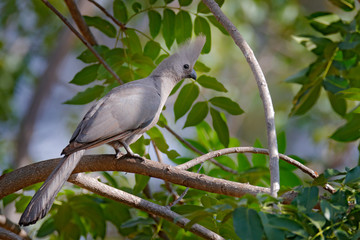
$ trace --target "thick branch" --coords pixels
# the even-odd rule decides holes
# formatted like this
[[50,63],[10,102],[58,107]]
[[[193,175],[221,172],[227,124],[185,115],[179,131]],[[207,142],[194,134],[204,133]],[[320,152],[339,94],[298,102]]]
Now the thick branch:
[[84,38],[92,45],[97,45],[97,43],[87,24],[86,24],[84,19],[81,14],[77,6],[73,0],[65,0],[65,2],[73,19],[78,27]]
[[277,193],[280,188],[279,163],[279,158],[277,146],[277,142],[275,124],[275,115],[270,94],[265,77],[257,60],[253,52],[245,40],[230,20],[226,16],[222,11],[218,5],[214,0],[202,0],[207,6],[216,18],[220,24],[222,24],[229,33],[238,47],[240,48],[244,55],[255,77],[259,90],[260,96],[263,102],[267,128],[268,143],[269,149],[270,164],[269,164],[271,176],[271,195],[277,198]]
[[[161,217],[183,228],[191,220],[189,220],[174,212],[169,209],[169,208],[155,204],[123,191],[116,189],[98,181],[95,179],[90,177],[83,174],[77,174],[70,177],[69,181],[81,187],[100,195],[105,197],[122,203],[135,208],[139,209],[148,213],[156,215]],[[223,239],[222,237],[215,233],[205,228],[198,224],[194,224],[189,230],[195,234],[206,239]]]
[[[118,160],[112,155],[87,155],[83,157],[73,173],[101,171],[122,171],[140,174],[165,180],[173,183],[209,192],[231,196],[240,197],[246,194],[250,194],[255,195],[259,193],[264,193],[269,194],[270,190],[267,188],[229,181],[211,177],[204,175],[181,170],[166,164],[161,164],[157,162],[149,160],[141,160],[137,158],[126,158]],[[0,199],[23,188],[45,180],[58,163],[60,159],[53,159],[35,163],[15,170],[0,177]]]
[[46,6],[56,14],[72,32],[79,38],[94,55],[105,68],[120,84],[123,84],[123,82],[111,68],[104,60],[96,51],[86,39],[78,32],[62,14],[52,5],[46,0],[42,0]]

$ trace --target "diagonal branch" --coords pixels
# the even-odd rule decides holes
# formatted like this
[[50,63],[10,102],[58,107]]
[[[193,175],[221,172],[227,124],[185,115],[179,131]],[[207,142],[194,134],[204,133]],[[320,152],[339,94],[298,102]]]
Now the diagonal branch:
[[275,124],[275,115],[270,94],[265,77],[259,64],[252,50],[240,33],[231,21],[227,17],[222,11],[217,3],[213,0],[202,0],[203,2],[210,10],[216,18],[219,23],[226,29],[233,39],[236,44],[242,51],[255,77],[258,86],[261,99],[263,103],[266,121],[268,146],[269,150],[270,164],[269,163],[271,178],[271,194],[273,197],[277,197],[277,193],[280,188],[279,161]]
[[97,7],[108,17],[117,25],[122,29],[120,30],[126,30],[126,28],[125,24],[121,22],[114,17],[103,7],[98,3],[96,1],[92,0],[87,0],[92,3]]
[[[69,181],[79,186],[102,196],[122,203],[127,205],[141,210],[154,215],[159,216],[183,228],[191,221],[185,218],[166,207],[158,205],[154,203],[150,202],[128,193],[112,187],[98,181],[94,178],[87,176],[83,174],[73,174],[69,179]],[[192,232],[197,235],[206,239],[224,239],[219,235],[198,224],[194,224],[188,230]]]
[[[184,139],[168,126],[166,125],[163,127],[170,132],[173,135],[182,143],[192,150],[194,152],[200,155],[204,155],[205,153],[194,147],[194,146]],[[235,175],[236,175],[240,174],[236,171],[222,164],[215,160],[216,159],[211,158],[210,160],[212,163],[225,171],[229,172]]]
[[[0,215],[0,229],[4,229],[7,230],[8,235],[14,236],[13,233],[19,238],[11,238],[14,239],[29,240],[31,239],[23,229],[21,229],[19,225],[14,223],[8,219],[3,215]],[[0,239],[6,239],[1,235],[0,233]],[[5,230],[4,233],[6,232]],[[10,232],[12,233],[8,233]]]
[[77,6],[73,0],[65,0],[65,2],[73,19],[78,27],[83,36],[92,46],[97,44],[96,40],[85,21],[80,12]]
[[105,68],[120,84],[123,84],[123,82],[111,68],[105,61],[96,51],[86,39],[78,32],[62,14],[52,5],[46,0],[42,0],[43,3],[60,18],[69,29],[79,38],[94,55]]

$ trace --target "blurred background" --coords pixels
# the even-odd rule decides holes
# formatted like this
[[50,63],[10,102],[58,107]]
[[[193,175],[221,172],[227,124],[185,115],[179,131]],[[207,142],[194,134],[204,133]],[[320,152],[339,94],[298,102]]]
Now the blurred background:
[[[59,157],[62,150],[67,144],[77,124],[91,105],[68,105],[63,103],[85,88],[67,83],[86,65],[76,58],[85,48],[53,13],[38,0],[26,1],[2,0],[0,6],[0,170],[19,167],[33,162]],[[308,0],[289,1],[283,0],[226,0],[222,8],[225,13],[237,27],[252,48],[265,74],[271,93],[276,114],[276,122],[277,132],[286,132],[287,144],[286,154],[295,154],[313,163],[313,167],[319,172],[328,167],[340,169],[357,165],[358,152],[356,143],[336,143],[328,137],[345,122],[332,111],[324,92],[315,106],[305,115],[298,117],[289,117],[292,101],[300,86],[284,82],[287,78],[301,70],[314,60],[315,56],[293,39],[293,35],[313,33],[305,17],[316,11],[327,11],[336,12],[339,10],[325,0],[314,1]],[[211,52],[199,58],[211,68],[209,75],[216,77],[229,91],[227,95],[239,104],[246,113],[238,116],[228,116],[228,123],[231,136],[238,138],[242,146],[253,145],[257,138],[266,146],[266,129],[262,105],[254,78],[244,57],[231,38],[213,27]],[[172,96],[168,101],[164,114],[168,119],[168,124],[184,137],[193,136],[197,133],[193,127],[182,130],[185,118],[180,119],[175,125],[172,109],[176,97]],[[82,14],[89,15],[97,15],[99,10],[86,0],[77,1]],[[147,14],[135,17],[130,23],[147,31]],[[93,29],[92,30],[99,43],[111,46],[115,44],[113,40]],[[67,8],[62,1],[49,1],[61,12],[70,19]],[[113,152],[111,148],[104,146],[93,150],[98,153]],[[112,1],[97,1],[107,9],[111,9]],[[347,18],[346,13],[338,12],[340,16]],[[176,0],[172,5],[177,6]]]

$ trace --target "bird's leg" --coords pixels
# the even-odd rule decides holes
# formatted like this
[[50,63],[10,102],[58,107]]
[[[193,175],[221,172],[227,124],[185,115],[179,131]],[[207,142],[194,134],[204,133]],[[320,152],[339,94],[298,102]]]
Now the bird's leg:
[[110,145],[114,148],[115,152],[116,159],[118,159],[123,155],[120,150],[120,148],[122,145],[120,142],[116,141],[112,142],[108,144]]
[[133,152],[125,141],[120,141],[120,142],[127,152],[127,154],[123,156],[128,156],[138,158],[143,159],[140,155],[133,153]]

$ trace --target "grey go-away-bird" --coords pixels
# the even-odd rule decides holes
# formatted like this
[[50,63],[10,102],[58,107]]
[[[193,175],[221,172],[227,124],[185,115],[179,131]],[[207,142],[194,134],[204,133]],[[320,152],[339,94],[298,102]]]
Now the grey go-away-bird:
[[141,135],[154,126],[157,122],[164,105],[169,95],[176,83],[185,78],[191,78],[196,79],[196,73],[193,68],[196,61],[199,56],[205,42],[205,36],[199,36],[193,42],[189,42],[184,45],[174,54],[163,60],[151,74],[146,78],[127,83],[113,89],[93,106],[86,114],[71,137],[69,145],[61,152],[65,155],[31,200],[20,219],[19,224],[23,226],[33,224],[45,216],[50,209],[57,194],[69,177],[83,155],[86,149],[92,148],[104,144],[108,144],[114,147],[118,158],[120,154],[119,148],[124,147],[128,156],[136,156],[128,146],[141,137]]

